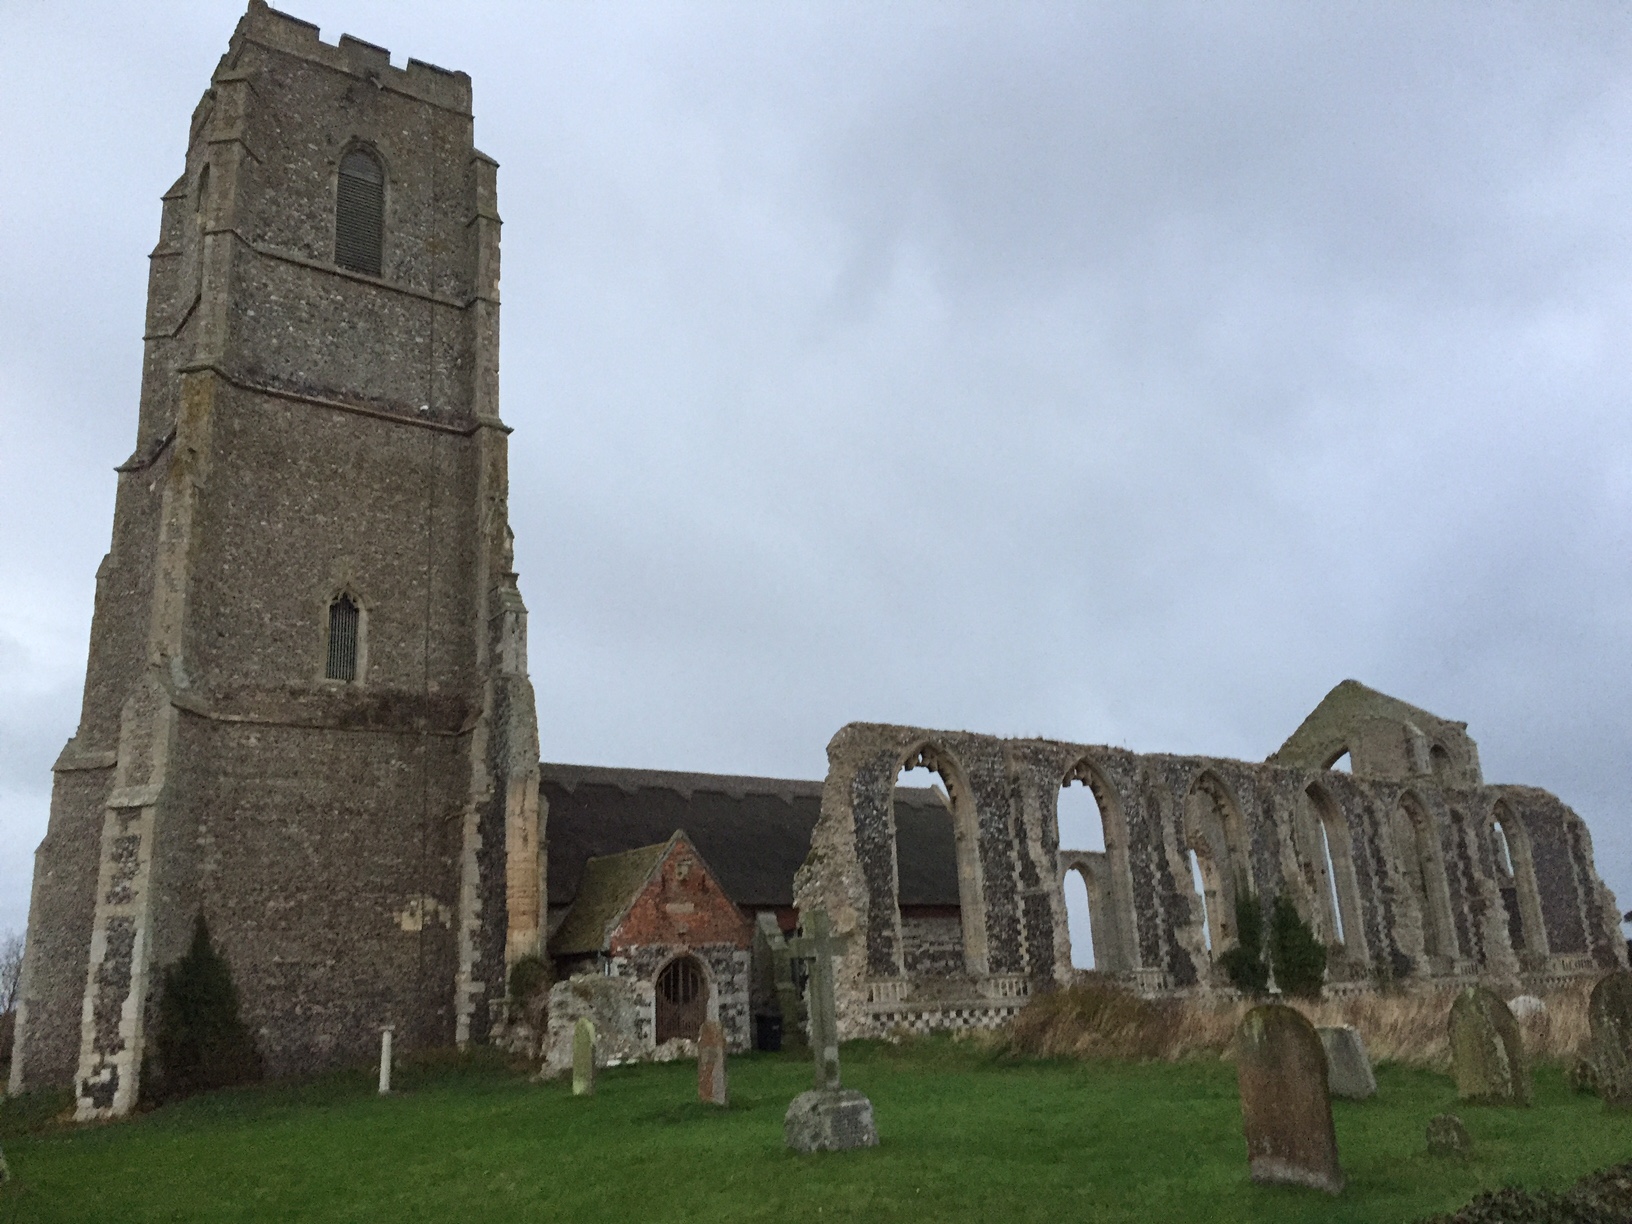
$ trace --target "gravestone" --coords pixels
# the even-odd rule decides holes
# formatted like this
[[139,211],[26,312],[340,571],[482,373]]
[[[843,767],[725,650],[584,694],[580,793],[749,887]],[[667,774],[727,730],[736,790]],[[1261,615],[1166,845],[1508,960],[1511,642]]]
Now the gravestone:
[[832,959],[844,951],[847,941],[832,936],[826,911],[817,909],[806,915],[802,927],[805,933],[788,941],[789,956],[810,961],[808,1015],[815,1074],[815,1087],[795,1098],[785,1115],[785,1141],[789,1147],[802,1153],[845,1150],[879,1144],[871,1103],[865,1095],[841,1087]]
[[1596,1088],[1609,1108],[1619,1110],[1632,1109],[1632,972],[1619,969],[1601,978],[1593,988],[1588,1005],[1592,1053],[1591,1067]]
[[1460,1118],[1453,1114],[1440,1114],[1430,1119],[1426,1131],[1427,1148],[1431,1155],[1443,1157],[1465,1157],[1471,1150],[1471,1138]]
[[1464,1100],[1492,1104],[1529,1105],[1532,1095],[1531,1077],[1518,1024],[1503,999],[1488,989],[1474,985],[1458,993],[1449,1016],[1449,1036],[1458,1096]]
[[1546,1015],[1547,1007],[1544,1001],[1537,996],[1526,994],[1521,994],[1508,1001],[1509,1010],[1513,1013],[1515,1019],[1522,1021],[1534,1015]]
[[1328,1071],[1328,1090],[1331,1096],[1349,1099],[1367,1099],[1377,1094],[1377,1085],[1372,1065],[1360,1034],[1354,1026],[1318,1027],[1318,1033],[1327,1059]]
[[574,1096],[593,1096],[595,1084],[595,1027],[587,1017],[580,1017],[575,1024],[573,1045],[572,1090]]
[[701,1026],[697,1040],[698,1058],[698,1094],[700,1102],[722,1106],[728,1105],[728,1089],[725,1038],[721,1024],[715,1020],[708,1020]]
[[1327,1084],[1327,1061],[1319,1034],[1302,1014],[1282,1004],[1256,1006],[1244,1017],[1236,1032],[1237,1073],[1250,1172],[1254,1182],[1293,1184],[1337,1194],[1343,1186]]

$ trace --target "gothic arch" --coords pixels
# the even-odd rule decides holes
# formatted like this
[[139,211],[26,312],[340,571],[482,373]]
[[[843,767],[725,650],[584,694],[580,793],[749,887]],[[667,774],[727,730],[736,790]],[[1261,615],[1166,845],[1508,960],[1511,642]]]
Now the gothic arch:
[[1239,804],[1225,782],[1212,770],[1204,770],[1194,779],[1183,803],[1183,847],[1186,857],[1187,874],[1200,874],[1202,912],[1193,920],[1204,928],[1204,944],[1212,960],[1236,940],[1235,905],[1239,890],[1253,890],[1253,875],[1246,827]]
[[1514,952],[1536,957],[1547,957],[1549,949],[1536,878],[1531,841],[1520,817],[1504,799],[1497,799],[1483,827],[1494,875],[1507,916],[1510,941]]
[[1352,832],[1345,814],[1328,789],[1319,782],[1312,782],[1305,787],[1304,796],[1313,825],[1313,873],[1317,880],[1316,905],[1322,916],[1325,936],[1329,945],[1340,948],[1348,959],[1358,961],[1368,960],[1358,882],[1353,860]]
[[[939,776],[945,789],[952,822],[956,859],[964,968],[972,976],[985,976],[989,971],[989,961],[984,880],[979,841],[979,821],[973,793],[968,785],[961,764],[944,746],[927,739],[916,743],[900,756],[892,778],[892,791],[902,772],[922,767]],[[895,875],[896,919],[900,923],[899,860],[892,855]]]
[[1417,969],[1421,976],[1434,971],[1432,960],[1454,958],[1459,955],[1445,863],[1435,826],[1420,798],[1414,792],[1406,791],[1394,809],[1394,839],[1399,865],[1404,872],[1408,890],[1420,914],[1422,954],[1426,961]]
[[[1065,771],[1061,781],[1061,789],[1080,783],[1091,792],[1100,815],[1104,852],[1083,852],[1077,847],[1061,847],[1061,889],[1069,871],[1078,870],[1087,888],[1095,968],[1105,972],[1124,972],[1138,967],[1134,920],[1133,894],[1125,814],[1114,790],[1093,760],[1086,754],[1077,758]],[[1054,797],[1055,838],[1058,845],[1058,790]]]

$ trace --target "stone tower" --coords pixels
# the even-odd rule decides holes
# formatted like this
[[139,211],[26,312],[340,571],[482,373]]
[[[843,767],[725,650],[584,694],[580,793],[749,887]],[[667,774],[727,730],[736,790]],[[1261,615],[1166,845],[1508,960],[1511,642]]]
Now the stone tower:
[[74,1084],[81,1118],[117,1115],[133,1106],[162,968],[180,955],[199,911],[233,969],[246,1021],[274,1075],[368,1058],[387,1023],[408,1046],[483,1040],[500,1021],[507,963],[539,951],[543,853],[537,823],[538,738],[507,516],[507,429],[498,416],[499,229],[493,161],[474,149],[470,78],[413,60],[395,69],[387,51],[347,36],[326,45],[314,27],[252,0],[191,121],[185,171],[164,197],[160,237],[152,257],[136,449],[119,470],[111,551],[100,566],[81,723],[57,761],[48,832],[37,853],[11,1090]]

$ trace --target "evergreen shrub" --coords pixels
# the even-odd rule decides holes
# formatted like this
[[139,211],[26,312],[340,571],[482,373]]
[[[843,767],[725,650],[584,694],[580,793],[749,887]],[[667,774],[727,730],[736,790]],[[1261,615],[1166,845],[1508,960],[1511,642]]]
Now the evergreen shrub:
[[1231,983],[1246,996],[1261,996],[1267,992],[1269,981],[1269,968],[1263,957],[1264,926],[1262,908],[1256,895],[1244,888],[1238,888],[1235,909],[1237,944],[1223,953],[1219,959]]
[[263,1072],[262,1060],[239,1014],[239,999],[228,964],[212,944],[202,912],[195,919],[192,943],[181,959],[164,970],[150,1064],[143,1078],[143,1097],[152,1103],[178,1099],[195,1093],[260,1080]]
[[1269,948],[1276,984],[1285,995],[1314,999],[1320,998],[1326,968],[1327,951],[1286,895],[1275,898],[1270,917]]

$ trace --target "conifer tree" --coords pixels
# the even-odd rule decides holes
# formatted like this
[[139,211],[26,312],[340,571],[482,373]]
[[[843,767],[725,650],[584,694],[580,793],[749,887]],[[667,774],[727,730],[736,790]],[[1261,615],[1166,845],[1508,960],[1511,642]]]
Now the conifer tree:
[[1275,898],[1270,919],[1269,947],[1276,983],[1284,994],[1314,999],[1320,998],[1327,960],[1327,949],[1316,937],[1288,896],[1282,895]]
[[1235,906],[1237,944],[1223,953],[1219,959],[1232,984],[1244,994],[1251,996],[1263,995],[1268,989],[1269,969],[1263,957],[1264,926],[1262,909],[1257,896],[1243,886],[1238,886]]
[[212,944],[204,917],[200,912],[195,919],[192,942],[185,956],[164,970],[153,1049],[153,1073],[145,1077],[146,1096],[153,1101],[176,1099],[201,1091],[259,1080],[262,1073],[262,1060],[239,1014],[239,1001],[228,964]]

